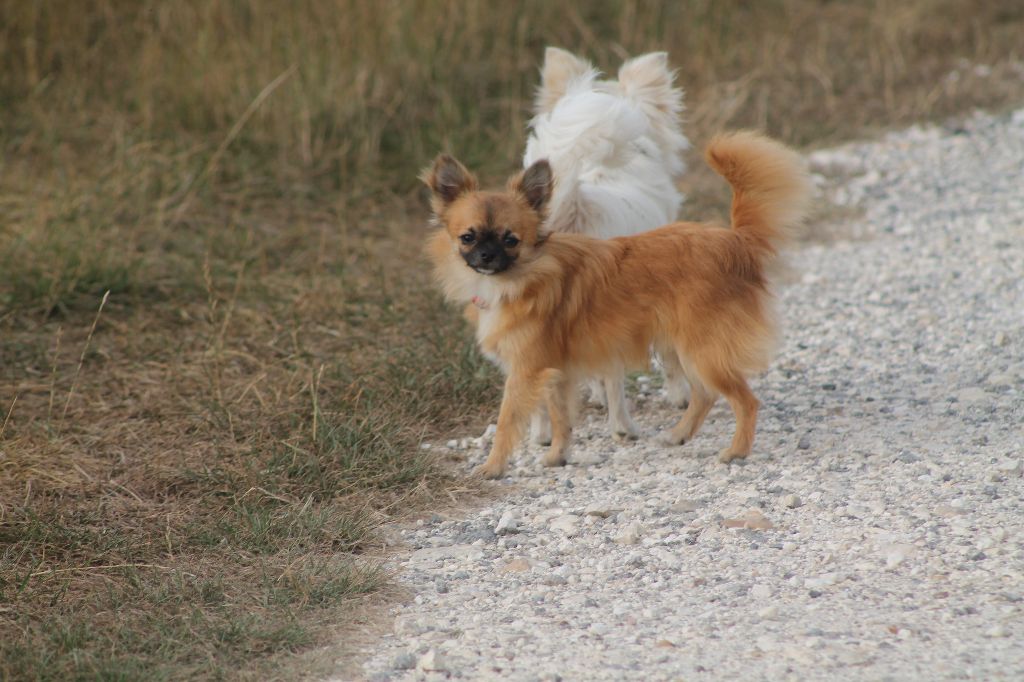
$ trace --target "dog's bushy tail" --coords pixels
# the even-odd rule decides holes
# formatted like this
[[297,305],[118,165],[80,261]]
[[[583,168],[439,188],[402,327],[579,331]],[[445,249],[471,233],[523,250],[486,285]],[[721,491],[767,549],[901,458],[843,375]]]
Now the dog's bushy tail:
[[798,153],[782,144],[760,134],[748,131],[716,135],[707,147],[705,157],[709,165],[730,183],[733,193],[731,220],[733,229],[748,236],[757,249],[769,255],[775,253],[807,215],[811,198],[811,183],[805,162]]

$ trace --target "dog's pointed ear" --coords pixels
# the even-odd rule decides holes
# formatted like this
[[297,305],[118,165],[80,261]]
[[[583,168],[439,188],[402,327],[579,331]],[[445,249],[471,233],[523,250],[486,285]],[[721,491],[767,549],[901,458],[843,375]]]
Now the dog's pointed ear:
[[420,176],[421,180],[429,187],[433,195],[432,203],[436,214],[440,212],[464,193],[476,190],[478,186],[475,176],[462,165],[459,161],[449,154],[442,153],[437,156],[432,165],[423,171]]
[[554,180],[551,166],[545,158],[537,161],[518,175],[513,177],[509,183],[509,189],[523,198],[534,211],[542,215],[552,195]]
[[557,102],[566,92],[571,81],[588,76],[592,80],[597,77],[597,72],[591,63],[565,50],[554,47],[547,47],[545,52],[544,63],[541,70],[541,84],[536,94],[534,110],[537,115],[551,111]]

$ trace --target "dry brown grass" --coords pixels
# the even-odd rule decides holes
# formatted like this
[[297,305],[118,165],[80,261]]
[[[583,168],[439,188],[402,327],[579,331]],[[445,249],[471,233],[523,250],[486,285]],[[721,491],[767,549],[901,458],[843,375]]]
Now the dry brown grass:
[[[336,619],[337,607],[378,586],[380,576],[356,556],[373,545],[373,526],[430,497],[446,479],[416,447],[421,435],[474,415],[452,412],[449,406],[484,401],[492,395],[495,377],[457,332],[457,318],[442,307],[419,274],[396,281],[370,245],[331,249],[331,238],[295,228],[290,255],[303,264],[286,277],[260,262],[269,255],[240,248],[236,261],[198,265],[205,288],[189,297],[113,295],[101,314],[72,306],[45,319],[11,316],[3,333],[3,368],[17,399],[0,448],[0,489],[4,502],[0,544],[0,592],[5,675],[104,675],[123,668],[173,676],[220,676],[233,667],[266,675],[264,661],[307,646]],[[317,273],[317,248],[331,267]],[[51,644],[71,630],[74,644]]]
[[[829,142],[910,121],[1021,101],[1020,35],[1024,11],[1014,0],[689,2],[505,3],[343,1],[138,3],[0,0],[0,445],[0,679],[294,677],[294,654],[322,640],[382,578],[363,558],[377,524],[428,502],[454,482],[416,447],[421,436],[488,418],[464,406],[494,404],[498,376],[474,351],[460,321],[431,290],[418,252],[426,211],[417,199],[416,170],[443,147],[497,179],[517,164],[543,45],[567,45],[606,67],[643,50],[668,49],[687,90],[689,135],[698,145],[720,127],[757,126],[798,145]],[[726,194],[693,162],[688,215],[714,214]]]

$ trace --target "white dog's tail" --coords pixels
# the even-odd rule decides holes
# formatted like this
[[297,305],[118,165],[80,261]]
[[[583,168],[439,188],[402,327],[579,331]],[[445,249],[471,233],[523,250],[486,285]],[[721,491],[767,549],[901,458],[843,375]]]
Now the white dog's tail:
[[743,131],[718,135],[712,139],[706,150],[705,157],[710,166],[731,184],[733,192],[731,222],[733,229],[749,236],[754,247],[766,255],[774,254],[782,243],[788,239],[793,229],[805,219],[809,209],[812,188],[806,165],[801,155],[782,144],[758,133]]

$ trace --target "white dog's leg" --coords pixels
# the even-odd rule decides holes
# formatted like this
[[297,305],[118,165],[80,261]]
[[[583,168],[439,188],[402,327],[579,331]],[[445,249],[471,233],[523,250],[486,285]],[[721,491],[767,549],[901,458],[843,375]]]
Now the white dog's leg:
[[658,359],[663,371],[665,378],[664,384],[668,401],[674,406],[683,409],[689,405],[690,389],[684,369],[679,361],[678,355],[670,349],[666,352],[658,351]]
[[551,444],[552,440],[552,431],[550,418],[546,406],[541,405],[531,416],[530,431],[530,438],[531,442],[537,445],[546,446]]
[[587,382],[587,388],[589,395],[589,403],[602,407],[607,407],[608,403],[606,397],[605,386],[601,379],[592,379]]
[[608,404],[609,423],[613,438],[617,440],[634,440],[639,438],[640,432],[638,427],[629,414],[626,400],[624,376],[621,372],[604,378],[604,383]]

